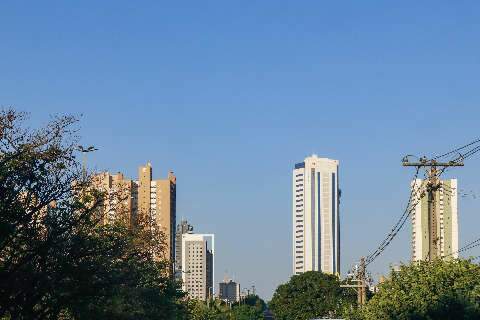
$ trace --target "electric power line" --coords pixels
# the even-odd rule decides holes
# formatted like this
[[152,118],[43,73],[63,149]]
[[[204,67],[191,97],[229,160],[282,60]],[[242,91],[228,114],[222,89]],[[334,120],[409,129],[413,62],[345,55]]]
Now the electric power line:
[[453,252],[449,254],[444,256],[444,258],[448,257],[452,255],[466,251],[478,246],[480,246],[480,238],[474,240],[467,244],[463,246],[459,249],[458,250]]
[[[374,252],[367,256],[366,261],[367,265],[374,261],[385,249],[391,242],[403,227],[406,221],[416,206],[421,200],[423,196],[423,184],[425,180],[423,180],[421,185],[417,187],[412,187],[407,205],[402,215],[390,232],[385,238]],[[418,167],[412,181],[416,181],[419,173],[419,169]],[[415,199],[415,203],[413,205],[411,201]],[[419,195],[419,197],[416,196]]]
[[477,143],[480,143],[480,139],[477,139],[473,141],[461,147],[460,147],[448,152],[441,155],[436,156],[431,159],[433,159],[435,160],[457,152]]
[[[367,256],[366,261],[366,265],[372,263],[386,248],[393,240],[398,233],[403,227],[411,213],[419,202],[423,196],[421,192],[421,198],[419,198],[413,206],[412,204],[412,199],[414,195],[413,187],[405,210],[400,218],[389,233],[380,244],[374,252]],[[462,161],[472,156],[480,151],[480,145],[477,145],[463,154],[461,154],[454,160],[450,161],[451,165],[452,164],[457,161]],[[460,151],[470,146],[480,143],[480,139],[476,139],[470,143],[441,155],[433,157],[432,160],[435,160]],[[437,176],[438,178],[447,170],[447,166],[443,166],[443,168],[439,171]],[[416,180],[421,166],[417,166],[417,170],[414,176],[414,180]],[[420,191],[423,184],[424,180],[419,188],[415,192]]]

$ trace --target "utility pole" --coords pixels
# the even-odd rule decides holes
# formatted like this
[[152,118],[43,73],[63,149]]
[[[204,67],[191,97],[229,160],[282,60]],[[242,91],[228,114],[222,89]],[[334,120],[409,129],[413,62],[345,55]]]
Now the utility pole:
[[360,264],[358,273],[358,277],[360,281],[359,285],[358,296],[358,303],[361,307],[362,306],[366,303],[366,268],[365,259],[363,256],[360,261]]
[[[437,190],[441,188],[440,176],[447,167],[457,167],[464,166],[463,161],[459,160],[454,160],[447,162],[438,162],[434,159],[428,159],[425,157],[419,159],[419,162],[408,162],[408,156],[405,156],[401,164],[406,167],[415,167],[419,169],[426,168],[427,173],[426,186],[428,205],[428,227],[429,231],[428,240],[428,246],[429,250],[428,252],[427,261],[431,261],[439,257],[438,243],[439,237],[438,233],[436,199],[435,195]],[[440,166],[442,169],[438,169]]]
[[360,258],[360,265],[359,263],[358,269],[355,274],[355,279],[350,280],[356,283],[352,284],[348,284],[340,285],[340,287],[351,288],[352,288],[356,289],[357,293],[357,300],[358,306],[363,306],[366,302],[366,292],[367,288],[366,271],[366,266],[365,257]]

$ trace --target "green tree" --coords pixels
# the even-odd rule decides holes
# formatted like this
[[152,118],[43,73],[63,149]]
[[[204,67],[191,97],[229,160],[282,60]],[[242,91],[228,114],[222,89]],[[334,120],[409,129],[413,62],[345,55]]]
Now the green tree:
[[399,271],[392,271],[388,279],[380,285],[379,290],[361,311],[361,318],[366,319],[469,319],[480,319],[480,266],[467,260],[437,260],[433,262],[416,262],[401,267]]
[[264,319],[263,312],[262,310],[255,306],[247,305],[248,304],[243,304],[241,305],[237,305],[233,307],[233,319],[236,320],[255,320]]
[[228,306],[220,301],[211,301],[208,305],[205,301],[191,300],[189,303],[189,308],[190,310],[188,319],[195,320],[232,320],[233,318],[232,313]]
[[208,303],[201,301],[193,300],[189,301],[190,313],[189,319],[196,320],[259,320],[264,319],[263,312],[265,309],[265,304],[262,299],[255,295],[250,295],[244,299],[241,304],[235,304],[231,306],[224,302],[219,300],[211,301]]
[[327,316],[340,316],[348,308],[355,304],[356,298],[356,294],[351,290],[340,287],[340,281],[336,276],[319,272],[311,271],[302,274],[292,276],[288,283],[280,285],[276,290],[272,299],[269,304],[269,309],[274,313],[276,320],[299,320],[310,319]]
[[121,220],[108,225],[100,225],[106,195],[96,189],[90,176],[84,173],[77,159],[76,119],[69,117],[56,117],[44,127],[37,130],[27,129],[24,125],[27,115],[11,110],[0,111],[0,318],[13,319],[170,319],[181,318],[185,312],[181,293],[169,273],[171,263],[162,258],[163,246],[163,234],[147,227],[148,221],[137,221],[133,226]]
[[262,312],[266,310],[266,303],[257,295],[250,294],[245,297],[242,303],[243,303],[250,306],[255,307],[255,309]]
[[250,294],[244,298],[241,302],[233,305],[232,314],[232,319],[237,320],[251,320],[264,319],[264,312],[266,309],[266,305],[264,301],[257,295]]

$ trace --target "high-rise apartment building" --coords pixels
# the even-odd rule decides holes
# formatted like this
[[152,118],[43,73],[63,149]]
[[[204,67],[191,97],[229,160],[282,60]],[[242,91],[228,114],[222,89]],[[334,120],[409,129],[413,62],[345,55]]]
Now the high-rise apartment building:
[[240,284],[230,279],[228,279],[230,280],[224,279],[224,281],[219,283],[219,299],[228,302],[232,303],[241,301],[240,300]]
[[293,172],[293,251],[293,274],[300,274],[307,271],[321,271],[327,273],[340,274],[340,236],[339,203],[340,194],[338,174],[339,161],[326,158],[321,158],[316,155],[312,155],[300,163],[295,164]]
[[213,289],[214,277],[214,234],[182,234],[182,289],[187,293],[190,298],[196,299],[204,301],[213,297],[214,293]]
[[180,223],[180,224],[177,225],[175,238],[176,236],[175,247],[175,270],[179,272],[182,270],[182,238],[183,234],[192,234],[193,232],[193,226],[188,223],[187,220],[182,219]]
[[[434,200],[430,204],[427,193],[422,192],[425,184],[423,179],[417,179],[412,182],[413,194],[413,198],[416,204],[412,216],[412,261],[427,260],[441,257],[458,258],[458,226],[457,203],[457,179],[440,180],[440,187],[434,193]],[[429,206],[433,206],[432,215],[429,214]]]
[[130,224],[132,224],[134,215],[133,214],[136,210],[137,201],[136,197],[137,193],[137,188],[135,182],[124,177],[122,173],[111,175],[107,172],[103,172],[93,177],[93,184],[100,190],[104,192],[106,198],[98,213],[99,213],[100,224],[107,224],[117,220],[121,220]]
[[162,179],[152,180],[152,168],[150,163],[146,163],[148,165],[139,167],[138,174],[138,181],[135,182],[138,186],[138,215],[150,217],[160,228],[164,233],[168,242],[166,255],[170,257],[171,261],[175,261],[175,239],[176,217],[176,178],[172,172],[169,172],[167,179]]
[[141,218],[146,219],[155,223],[165,235],[168,240],[166,248],[166,256],[174,262],[175,248],[176,203],[176,178],[172,172],[169,172],[167,179],[152,180],[152,168],[150,162],[147,165],[139,167],[138,174],[138,180],[133,180],[125,178],[121,172],[111,176],[108,172],[100,173],[94,177],[94,183],[98,189],[105,192],[107,198],[104,204],[103,212],[107,213],[102,216],[102,223],[108,223],[117,219],[124,219],[132,223],[137,219]]

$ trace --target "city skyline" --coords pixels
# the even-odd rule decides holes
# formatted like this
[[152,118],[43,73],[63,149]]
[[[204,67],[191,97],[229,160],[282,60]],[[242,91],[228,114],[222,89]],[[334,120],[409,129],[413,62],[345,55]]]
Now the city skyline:
[[[0,7],[2,45],[0,64],[0,105],[31,113],[29,123],[33,129],[39,127],[56,114],[72,114],[80,117],[79,127],[80,145],[95,145],[98,150],[87,155],[89,170],[119,172],[130,178],[138,177],[138,165],[150,161],[163,175],[172,170],[180,183],[177,192],[177,219],[185,218],[198,230],[207,231],[216,235],[216,271],[232,270],[244,287],[255,284],[258,294],[268,300],[278,285],[287,282],[292,273],[292,165],[312,153],[341,161],[341,277],[361,258],[372,253],[405,210],[414,172],[401,166],[404,155],[429,156],[448,151],[478,137],[480,50],[478,42],[480,3],[403,2],[395,5],[370,1],[341,3],[302,3],[298,4],[258,2],[248,4],[216,1],[183,5],[176,3],[151,3],[136,6],[123,1],[101,3],[85,1],[77,4],[3,2]],[[477,156],[461,167],[446,170],[444,179],[458,179],[458,223],[459,247],[477,238],[478,200],[465,194],[480,194],[476,172],[480,162]],[[411,227],[409,222],[378,259],[367,267],[374,277],[388,273],[390,266],[411,261],[412,241]],[[480,251],[474,249],[459,256],[479,255]]]

